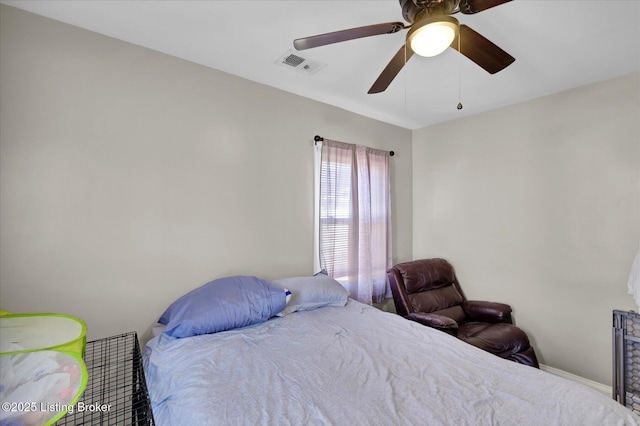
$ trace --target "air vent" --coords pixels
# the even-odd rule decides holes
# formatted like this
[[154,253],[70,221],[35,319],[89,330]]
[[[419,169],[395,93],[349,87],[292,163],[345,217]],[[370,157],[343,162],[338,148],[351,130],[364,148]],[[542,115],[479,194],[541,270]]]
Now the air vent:
[[302,64],[305,60],[305,58],[303,58],[294,54],[290,54],[284,58],[283,63],[290,66],[297,67]]
[[308,75],[312,75],[327,65],[310,59],[296,52],[289,50],[282,55],[275,63],[288,68],[291,68]]

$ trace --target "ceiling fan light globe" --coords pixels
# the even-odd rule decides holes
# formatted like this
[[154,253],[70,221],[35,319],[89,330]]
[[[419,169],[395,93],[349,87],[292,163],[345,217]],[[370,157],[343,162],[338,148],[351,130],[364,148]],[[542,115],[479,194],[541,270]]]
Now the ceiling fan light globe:
[[454,40],[458,33],[459,28],[458,21],[454,18],[446,16],[435,17],[431,16],[415,24],[411,29],[407,36],[410,47],[417,54],[421,56],[428,57],[436,56],[448,48]]

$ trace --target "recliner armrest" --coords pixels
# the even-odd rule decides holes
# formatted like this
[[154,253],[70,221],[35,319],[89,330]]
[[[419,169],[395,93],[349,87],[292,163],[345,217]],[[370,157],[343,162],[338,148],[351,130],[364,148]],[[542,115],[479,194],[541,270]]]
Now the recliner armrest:
[[480,301],[467,301],[469,300],[463,302],[462,307],[465,313],[469,318],[470,320],[494,323],[512,323],[511,313],[513,309],[508,305],[503,303]]
[[405,316],[406,319],[417,322],[423,325],[443,331],[454,336],[457,336],[458,330],[458,325],[456,321],[448,317],[432,313],[414,312]]

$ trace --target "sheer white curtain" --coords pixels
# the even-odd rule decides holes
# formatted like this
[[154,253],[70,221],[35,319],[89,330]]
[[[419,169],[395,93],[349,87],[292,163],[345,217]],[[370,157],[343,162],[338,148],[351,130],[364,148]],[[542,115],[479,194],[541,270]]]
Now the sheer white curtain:
[[391,266],[391,222],[389,152],[325,139],[322,145],[319,172],[318,205],[318,248],[319,267],[326,270],[329,275],[342,283],[350,291],[350,297],[367,304],[382,302],[387,294],[386,270]]

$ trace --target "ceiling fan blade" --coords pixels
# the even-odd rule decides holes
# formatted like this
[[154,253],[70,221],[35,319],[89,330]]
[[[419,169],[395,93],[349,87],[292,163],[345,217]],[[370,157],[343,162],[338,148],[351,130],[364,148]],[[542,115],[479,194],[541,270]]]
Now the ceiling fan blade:
[[368,91],[368,94],[373,94],[385,91],[396,76],[412,56],[415,52],[405,44],[400,49],[394,56]]
[[376,24],[344,30],[323,34],[297,39],[293,42],[295,49],[302,50],[326,45],[361,38],[377,35],[394,33],[406,28],[402,22],[390,22],[388,23]]
[[462,0],[459,6],[460,12],[464,14],[474,14],[488,9],[511,1],[513,0]]
[[[459,36],[455,38],[450,47],[455,49],[491,74],[494,74],[502,70],[515,61],[515,58],[477,32],[466,25],[462,24],[459,30]],[[458,49],[458,42],[460,45]]]

